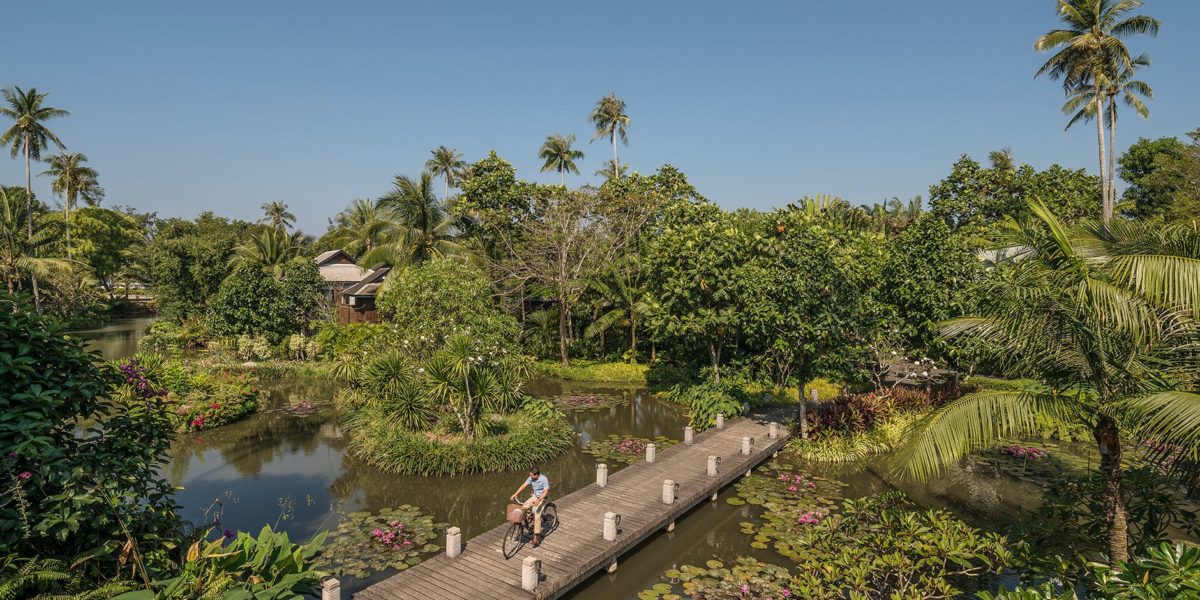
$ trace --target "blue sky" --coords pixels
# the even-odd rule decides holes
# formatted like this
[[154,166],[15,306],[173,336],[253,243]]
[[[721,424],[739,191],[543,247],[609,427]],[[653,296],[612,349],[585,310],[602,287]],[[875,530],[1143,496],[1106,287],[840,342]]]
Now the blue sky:
[[[352,198],[381,195],[395,174],[418,174],[433,147],[447,144],[474,161],[494,148],[528,179],[557,182],[557,175],[538,172],[537,150],[548,133],[576,134],[587,156],[569,185],[598,180],[592,173],[610,156],[611,148],[592,138],[587,116],[596,99],[612,90],[626,99],[632,123],[622,161],[645,173],[669,162],[683,170],[702,193],[726,207],[768,208],[821,192],[868,204],[893,196],[923,195],[964,151],[982,160],[989,150],[1011,146],[1018,160],[1042,167],[1055,163],[1096,170],[1095,129],[1083,126],[1064,133],[1060,89],[1052,82],[1031,77],[1044,58],[1032,51],[1032,40],[1055,24],[1053,0],[976,0],[724,2],[431,2],[406,7],[394,2],[28,2],[3,6],[6,51],[0,83],[48,90],[50,104],[73,112],[52,126],[73,151],[86,153],[100,173],[109,200],[168,216],[192,216],[203,210],[254,220],[263,201],[287,201],[304,229],[315,234]],[[1200,126],[1198,62],[1200,58],[1200,1],[1148,0],[1144,11],[1164,21],[1160,36],[1130,40],[1132,50],[1150,52],[1155,64],[1142,75],[1156,90],[1150,122],[1127,114],[1117,130],[1119,148],[1141,137],[1180,135]],[[24,180],[21,161],[0,159],[0,182],[14,186]],[[48,183],[42,177],[38,194],[48,199]]]

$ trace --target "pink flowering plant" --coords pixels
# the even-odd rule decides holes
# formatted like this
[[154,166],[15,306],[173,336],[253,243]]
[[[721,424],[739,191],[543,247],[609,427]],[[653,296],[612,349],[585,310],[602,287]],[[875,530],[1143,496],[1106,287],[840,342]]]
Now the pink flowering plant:
[[322,569],[340,575],[351,575],[358,578],[364,578],[375,572],[387,569],[403,570],[420,562],[428,555],[439,551],[441,547],[434,543],[440,536],[446,525],[442,523],[435,523],[433,517],[422,513],[418,507],[403,505],[395,508],[383,509],[377,513],[357,512],[345,514],[323,550],[319,564]]
[[206,430],[233,422],[256,412],[265,393],[252,375],[224,370],[214,370],[176,360],[170,360],[158,355],[139,355],[118,364],[118,369],[134,396],[142,399],[162,398],[169,418],[178,432]]
[[627,436],[610,435],[607,439],[593,441],[584,447],[583,451],[596,457],[597,462],[632,464],[644,459],[648,443],[654,443],[658,452],[679,443],[664,436],[658,436],[653,439]]
[[1013,444],[1001,449],[1002,453],[1012,457],[1024,460],[1030,460],[1034,461],[1047,458],[1049,455],[1047,451],[1038,447],[1028,446],[1024,446],[1017,444]]
[[658,598],[671,596],[718,600],[786,600],[805,596],[796,592],[791,573],[784,567],[763,562],[747,557],[739,557],[733,565],[727,566],[720,561],[710,560],[703,566],[686,565],[666,571],[663,577],[664,581],[639,594],[639,598]]

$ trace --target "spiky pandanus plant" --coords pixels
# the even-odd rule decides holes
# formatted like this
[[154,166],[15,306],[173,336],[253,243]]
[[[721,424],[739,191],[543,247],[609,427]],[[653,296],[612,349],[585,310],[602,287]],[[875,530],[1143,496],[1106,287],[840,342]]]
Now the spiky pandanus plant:
[[912,430],[899,455],[901,473],[920,480],[929,479],[970,452],[1006,438],[1036,433],[1038,415],[1083,424],[1091,430],[1099,450],[1107,511],[1108,560],[1115,564],[1128,558],[1126,510],[1122,494],[1122,442],[1148,440],[1183,448],[1194,459],[1200,446],[1200,351],[1200,234],[1194,229],[1152,229],[1133,222],[1094,223],[1073,231],[1065,228],[1040,201],[1029,202],[1033,218],[1012,224],[1010,244],[1026,249],[1023,257],[976,290],[979,314],[943,323],[944,336],[983,339],[996,349],[994,359],[1004,370],[1031,378],[1038,384],[1019,391],[985,391],[967,395],[940,409]]

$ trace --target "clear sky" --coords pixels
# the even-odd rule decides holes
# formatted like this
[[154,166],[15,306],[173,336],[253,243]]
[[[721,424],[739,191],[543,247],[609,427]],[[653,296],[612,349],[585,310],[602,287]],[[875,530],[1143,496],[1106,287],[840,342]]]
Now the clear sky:
[[[1055,162],[1096,171],[1095,129],[1083,125],[1064,133],[1059,87],[1032,76],[1044,57],[1032,51],[1033,38],[1056,25],[1053,0],[895,0],[748,2],[432,2],[403,6],[396,2],[239,1],[240,2],[21,2],[0,6],[6,50],[0,62],[0,83],[50,91],[48,103],[73,113],[51,125],[72,150],[87,154],[100,173],[110,204],[130,205],[166,216],[192,216],[203,210],[255,220],[262,202],[279,199],[291,206],[304,230],[320,234],[328,218],[353,198],[382,195],[395,174],[418,175],[432,147],[447,144],[474,161],[493,149],[515,164],[521,177],[552,183],[558,175],[538,172],[537,148],[550,133],[576,134],[587,157],[569,184],[600,181],[594,174],[612,150],[592,137],[587,115],[597,99],[611,90],[626,99],[632,123],[622,161],[647,174],[665,162],[681,168],[704,195],[727,207],[767,208],[821,192],[866,205],[893,196],[924,195],[962,152],[983,160],[989,150],[1010,146],[1018,160],[1042,167]],[[1141,75],[1157,91],[1148,123],[1128,113],[1117,129],[1121,149],[1139,137],[1179,135],[1200,126],[1200,0],[1147,0],[1144,12],[1164,21],[1160,37],[1130,40],[1133,52],[1149,51],[1155,63]],[[0,182],[14,186],[24,180],[21,161],[0,159]],[[37,191],[49,199],[47,179],[42,177]]]

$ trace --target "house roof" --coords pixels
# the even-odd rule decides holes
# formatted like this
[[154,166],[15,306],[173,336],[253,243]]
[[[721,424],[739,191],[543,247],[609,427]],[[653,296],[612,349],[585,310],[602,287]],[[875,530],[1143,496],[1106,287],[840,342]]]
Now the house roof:
[[327,282],[331,283],[338,282],[342,283],[357,282],[373,272],[353,264],[336,264],[321,265],[318,267],[321,277]]
[[343,290],[342,294],[348,296],[374,296],[382,283],[384,278],[391,269],[388,267],[380,267],[369,274],[357,283]]
[[329,264],[356,264],[356,261],[345,251],[338,249],[322,252],[313,259],[319,267]]

